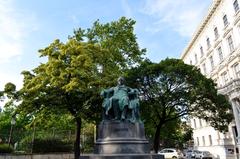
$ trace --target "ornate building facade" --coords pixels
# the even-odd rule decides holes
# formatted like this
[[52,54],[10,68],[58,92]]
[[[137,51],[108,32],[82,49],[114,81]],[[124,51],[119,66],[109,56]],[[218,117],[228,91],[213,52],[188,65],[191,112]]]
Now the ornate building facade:
[[222,133],[213,129],[209,124],[202,120],[195,118],[191,118],[191,125],[194,130],[193,132],[194,144],[194,148],[200,150],[208,150],[217,158],[223,159],[240,158],[239,154],[240,146],[240,4],[240,0],[214,0],[209,9],[207,14],[199,25],[186,48],[182,53],[181,58],[185,63],[197,66],[205,76],[214,80],[217,85],[219,93],[226,95],[231,103],[234,116],[234,121],[229,126],[229,131],[226,133]]

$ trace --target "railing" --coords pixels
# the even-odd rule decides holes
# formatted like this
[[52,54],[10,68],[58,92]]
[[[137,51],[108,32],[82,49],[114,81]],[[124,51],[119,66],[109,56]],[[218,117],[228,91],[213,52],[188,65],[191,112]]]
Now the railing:
[[223,94],[227,94],[226,95],[235,90],[235,89],[239,89],[240,87],[240,78],[236,78],[238,79],[234,79],[227,83],[223,86],[219,87],[218,88],[219,93]]
[[[16,152],[23,152],[29,154],[31,154],[36,140],[43,139],[59,139],[71,145],[74,145],[75,137],[75,130],[59,130],[52,128],[54,129],[44,130],[21,130],[15,129],[12,134],[11,144],[15,151]],[[81,144],[82,152],[87,152],[91,151],[94,143],[94,132],[90,130],[91,131],[87,132],[82,131],[82,133],[80,137],[81,139]],[[1,129],[0,132],[0,143],[6,144],[8,143],[9,135],[9,131],[10,130],[6,129],[5,130]]]

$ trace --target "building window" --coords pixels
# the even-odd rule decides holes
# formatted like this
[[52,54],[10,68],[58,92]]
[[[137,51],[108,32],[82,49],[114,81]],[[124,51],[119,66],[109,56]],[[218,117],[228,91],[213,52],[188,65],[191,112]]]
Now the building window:
[[230,35],[227,39],[229,47],[230,52],[231,54],[234,50],[234,46],[233,41],[231,36]]
[[238,0],[235,0],[233,4],[235,12],[238,12],[239,11],[239,7]]
[[221,74],[223,84],[226,84],[228,81],[228,77],[227,72],[225,72]]
[[201,57],[204,55],[203,48],[201,45],[200,48]]
[[235,137],[238,137],[237,127],[235,126],[233,126],[234,134],[235,132]]
[[212,70],[214,67],[214,63],[212,55],[211,57],[210,55],[209,59],[211,67]]
[[210,134],[209,137],[209,145],[212,145],[212,138]]
[[205,146],[205,137],[203,135],[202,138],[203,146]]
[[197,136],[197,143],[196,143],[198,147],[199,145],[199,138]]
[[206,74],[206,67],[205,62],[202,66],[203,72],[203,74]]
[[192,60],[190,60],[190,65],[192,65]]
[[216,39],[220,36],[219,35],[218,30],[216,26],[214,29],[215,40]]
[[194,128],[196,129],[196,120],[195,119],[193,120],[194,124]]
[[195,64],[197,64],[198,63],[197,54],[195,54]]
[[228,21],[226,13],[223,17],[223,21],[225,28],[228,24]]
[[210,40],[208,37],[206,40],[208,49],[211,47]]
[[218,52],[219,60],[220,62],[223,61],[223,57],[222,48],[220,46],[217,50]]
[[238,63],[237,63],[233,65],[233,68],[236,78],[240,78],[240,68]]

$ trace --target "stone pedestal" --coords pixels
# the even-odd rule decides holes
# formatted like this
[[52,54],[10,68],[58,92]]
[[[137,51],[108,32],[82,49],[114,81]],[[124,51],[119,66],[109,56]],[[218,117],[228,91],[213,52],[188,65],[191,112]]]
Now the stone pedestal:
[[142,123],[135,123],[115,121],[108,121],[104,122],[104,121],[98,125],[97,132],[97,139],[95,144],[94,153],[95,154],[85,155],[81,156],[80,159],[164,159],[163,155],[154,154],[150,154],[150,150],[149,143],[146,139],[145,135],[144,126]]
[[91,154],[87,155],[84,155],[80,156],[80,159],[164,159],[164,156],[163,155],[155,154]]
[[117,121],[113,121],[109,122],[103,122],[98,126],[97,139],[97,140],[95,144],[95,153],[100,154],[137,154],[148,153],[150,152],[149,143],[146,139],[145,136],[144,125],[141,123],[119,122]]

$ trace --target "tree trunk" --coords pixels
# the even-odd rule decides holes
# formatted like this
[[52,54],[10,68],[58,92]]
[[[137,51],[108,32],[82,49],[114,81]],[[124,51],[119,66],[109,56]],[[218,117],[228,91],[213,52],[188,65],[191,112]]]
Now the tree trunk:
[[81,130],[81,126],[82,122],[81,124],[81,118],[76,117],[76,125],[77,127],[76,132],[75,136],[76,134],[75,138],[74,149],[74,159],[79,159],[80,155],[80,138]]
[[155,153],[157,153],[159,149],[160,139],[160,130],[162,126],[162,125],[159,124],[156,129],[155,135],[154,138],[154,145],[153,146]]

